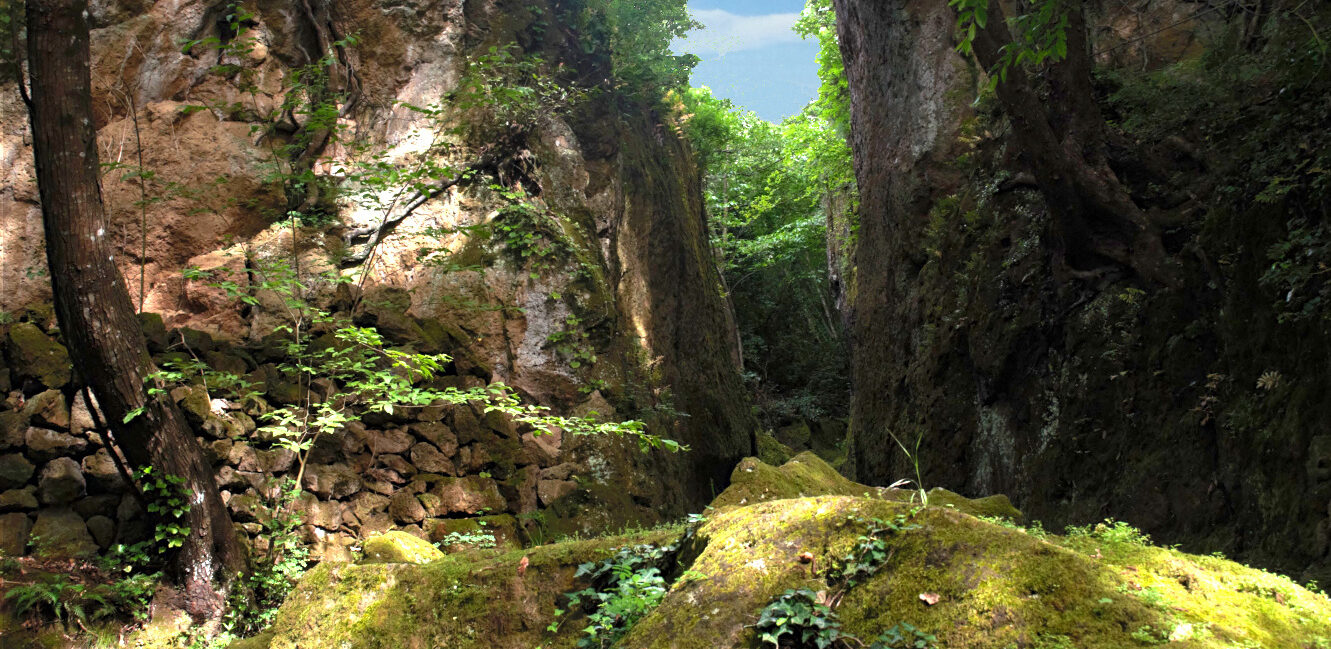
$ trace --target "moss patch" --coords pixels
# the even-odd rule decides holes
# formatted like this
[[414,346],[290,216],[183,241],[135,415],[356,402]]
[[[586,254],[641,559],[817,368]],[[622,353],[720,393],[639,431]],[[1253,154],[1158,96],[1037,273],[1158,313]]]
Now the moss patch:
[[445,554],[428,542],[410,534],[399,531],[392,531],[370,538],[364,544],[364,557],[362,563],[398,563],[423,564],[443,558]]

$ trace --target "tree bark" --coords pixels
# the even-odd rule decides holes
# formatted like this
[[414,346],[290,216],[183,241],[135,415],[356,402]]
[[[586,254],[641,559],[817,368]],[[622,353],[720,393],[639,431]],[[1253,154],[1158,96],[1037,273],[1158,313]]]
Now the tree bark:
[[[160,472],[182,477],[191,506],[186,519],[190,532],[171,563],[173,575],[185,590],[188,611],[198,618],[218,612],[224,600],[219,583],[231,579],[245,563],[245,556],[210,469],[181,412],[168,400],[147,398],[143,381],[154,369],[127,290],[113,257],[99,182],[99,164],[91,99],[89,35],[86,0],[27,0],[28,50],[31,73],[31,125],[48,260],[57,316],[77,372],[91,388],[114,433],[116,443],[133,467],[153,467]],[[144,413],[122,424],[127,415],[141,407]]]
[[[1031,169],[1055,217],[1056,250],[1073,271],[1096,271],[1110,262],[1127,267],[1146,280],[1167,285],[1177,283],[1158,229],[1133,199],[1108,164],[1105,153],[1106,127],[1093,95],[1090,53],[1083,8],[1072,2],[1069,18],[1067,58],[1049,67],[1050,95],[1048,102],[1037,92],[1033,78],[1017,64],[1008,69],[1006,79],[997,84],[996,95],[1013,128],[1014,140]],[[1013,42],[1001,5],[993,3],[986,27],[978,32],[972,44],[976,58],[985,69],[994,70],[1002,59],[1002,49]]]

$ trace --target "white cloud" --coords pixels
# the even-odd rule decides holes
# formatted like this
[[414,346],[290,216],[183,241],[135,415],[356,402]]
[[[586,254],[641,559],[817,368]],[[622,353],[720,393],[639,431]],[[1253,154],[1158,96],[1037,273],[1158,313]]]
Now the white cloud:
[[798,42],[802,39],[791,30],[800,14],[794,13],[785,13],[751,16],[738,15],[719,9],[705,9],[690,12],[705,28],[690,33],[686,38],[676,41],[672,47],[677,51],[703,55],[707,54],[722,55],[732,52],[759,48],[776,44]]

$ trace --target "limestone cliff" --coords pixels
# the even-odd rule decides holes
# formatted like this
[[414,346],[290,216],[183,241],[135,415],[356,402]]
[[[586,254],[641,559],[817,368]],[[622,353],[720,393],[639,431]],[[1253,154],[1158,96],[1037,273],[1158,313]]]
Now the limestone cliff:
[[[570,412],[644,418],[659,432],[694,448],[685,458],[647,457],[613,443],[585,440],[552,449],[560,460],[577,467],[581,487],[558,492],[577,509],[612,499],[615,513],[576,524],[600,525],[685,511],[723,487],[733,463],[751,451],[753,423],[728,345],[730,325],[707,243],[696,169],[688,150],[656,107],[618,93],[605,34],[580,31],[596,3],[434,0],[288,1],[232,4],[198,0],[146,1],[93,2],[93,73],[109,230],[119,244],[118,260],[136,303],[164,317],[165,327],[203,330],[228,348],[259,342],[280,319],[280,300],[261,290],[255,269],[280,259],[293,264],[324,305],[352,299],[363,321],[404,340],[431,338],[459,358],[457,374],[507,382],[533,400]],[[49,313],[38,306],[49,297],[25,114],[12,84],[0,94],[0,312],[48,329]],[[490,107],[458,104],[458,86],[483,61],[537,61],[538,72],[583,93],[505,130],[523,135],[497,146],[476,131],[496,119]],[[353,171],[374,160],[404,168],[427,160],[476,177],[422,201],[402,222],[383,227],[406,188],[380,187],[369,202]],[[227,270],[258,302],[242,306],[214,287],[181,275],[186,267]],[[321,92],[337,95],[335,138],[319,132],[298,98]],[[337,297],[316,278],[321,270],[355,275],[361,290]],[[306,151],[291,153],[293,142],[310,143]],[[543,247],[532,257],[522,241]],[[287,219],[291,209],[313,218]]]

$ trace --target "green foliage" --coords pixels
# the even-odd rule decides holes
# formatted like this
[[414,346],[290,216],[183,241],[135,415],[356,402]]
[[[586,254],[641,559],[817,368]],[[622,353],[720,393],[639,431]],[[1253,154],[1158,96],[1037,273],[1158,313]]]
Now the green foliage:
[[[578,567],[574,578],[585,578],[592,582],[592,587],[565,594],[568,599],[567,611],[556,611],[557,615],[579,610],[586,614],[587,623],[577,646],[605,649],[612,646],[630,630],[634,624],[653,610],[663,599],[667,589],[667,584],[662,574],[662,566],[678,552],[679,544],[665,546],[641,545],[619,548],[614,555],[598,563],[584,563]],[[558,622],[551,627],[558,628]]]
[[1069,526],[1066,530],[1066,541],[1070,546],[1077,547],[1093,545],[1111,552],[1123,552],[1148,547],[1150,543],[1150,537],[1126,522],[1107,519],[1103,522],[1084,526]]
[[818,99],[812,104],[821,118],[835,127],[842,136],[848,135],[850,130],[849,100],[849,89],[836,28],[836,18],[831,0],[807,0],[806,5],[794,27],[794,31],[805,39],[816,38],[820,48],[817,58],[820,83]]
[[[989,72],[991,85],[1003,82],[1013,67],[1035,68],[1046,63],[1056,63],[1066,58],[1068,53],[1069,8],[1066,0],[1036,0],[1022,5],[1025,9],[1008,18],[1008,27],[1013,39],[1012,43],[1003,44],[999,61]],[[957,50],[964,54],[972,54],[974,41],[979,31],[986,28],[990,15],[990,0],[949,0],[949,4],[957,11],[959,36]]]
[[671,42],[702,26],[691,18],[686,7],[686,0],[586,0],[584,8],[574,22],[575,32],[582,35],[581,41],[588,54],[594,53],[599,44],[608,43],[614,86],[628,98],[652,104],[660,103],[670,91],[684,88],[688,82],[690,72],[699,60],[692,54],[676,55],[671,51]]
[[146,618],[147,606],[152,594],[156,590],[157,575],[139,575],[105,583],[77,583],[65,574],[39,575],[38,580],[15,585],[6,592],[3,600],[10,604],[15,615],[54,621],[69,631],[103,620],[127,619],[141,621]]
[[179,476],[166,474],[149,466],[136,469],[134,473],[135,480],[144,496],[148,513],[154,516],[156,521],[153,543],[160,553],[181,547],[190,532],[190,528],[184,524],[186,516],[190,509],[189,498],[190,494],[184,487],[185,479]]
[[446,97],[449,106],[467,118],[456,131],[474,145],[483,146],[506,141],[525,134],[551,116],[565,112],[587,98],[588,91],[572,83],[559,80],[545,73],[546,63],[538,56],[521,56],[516,45],[491,46],[487,52],[467,59],[467,66],[456,87]]
[[700,87],[683,93],[684,129],[705,173],[705,195],[713,245],[739,318],[748,378],[772,427],[797,416],[818,419],[843,410],[846,390],[842,326],[836,313],[826,260],[827,220],[846,220],[853,207],[853,173],[850,152],[843,135],[812,106],[780,125],[771,124]]
[[437,547],[444,548],[456,546],[463,546],[483,549],[496,547],[497,541],[493,533],[486,531],[474,531],[470,532],[452,532],[446,535],[439,541],[433,544]]
[[836,613],[826,605],[823,596],[807,588],[787,590],[771,602],[763,609],[755,626],[759,638],[764,646],[769,645],[778,648],[785,647],[826,649],[833,646],[845,637]]
[[829,571],[828,578],[830,582],[838,582],[850,587],[876,573],[890,559],[889,540],[894,535],[921,528],[918,524],[910,523],[908,515],[900,514],[890,520],[877,519],[863,520],[856,519],[855,522],[867,525],[867,531],[858,537],[855,545],[849,554],[842,558],[839,564]]

